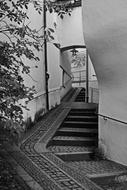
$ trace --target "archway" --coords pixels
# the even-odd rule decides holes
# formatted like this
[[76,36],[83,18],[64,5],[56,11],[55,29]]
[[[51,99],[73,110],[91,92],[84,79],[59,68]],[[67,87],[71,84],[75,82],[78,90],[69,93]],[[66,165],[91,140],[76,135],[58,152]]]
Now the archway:
[[[88,53],[85,45],[72,45],[70,46],[63,47],[59,50],[61,51],[61,56],[63,56],[62,60],[64,60],[65,61],[61,61],[61,65],[60,65],[63,70],[63,87],[64,85],[64,73],[68,74],[68,76],[70,76],[69,80],[72,79],[72,86],[75,87],[82,87],[86,89],[86,102],[91,102],[98,103],[98,95],[99,97],[98,90],[98,84],[95,73],[93,68],[92,63],[89,57],[88,58]],[[71,63],[71,73],[68,73],[69,68],[67,71],[68,65],[68,64],[70,65]],[[66,60],[69,53],[69,60],[67,63]],[[65,54],[65,58],[64,57]]]

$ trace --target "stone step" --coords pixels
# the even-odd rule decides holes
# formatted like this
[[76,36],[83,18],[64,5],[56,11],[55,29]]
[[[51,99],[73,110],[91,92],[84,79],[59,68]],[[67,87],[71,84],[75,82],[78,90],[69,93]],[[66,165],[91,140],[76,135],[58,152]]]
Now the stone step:
[[95,109],[91,110],[87,109],[88,110],[79,109],[75,110],[77,109],[74,109],[70,111],[69,114],[70,115],[76,116],[74,115],[79,116],[92,115],[90,116],[95,115]]
[[76,98],[76,99],[80,98],[84,98],[85,96],[85,94],[81,93],[83,94],[78,95]]
[[76,97],[75,101],[77,99],[83,98],[82,99],[86,98],[85,97],[85,95],[83,94],[79,95],[81,96]]
[[117,177],[119,178],[121,176],[126,175],[126,180],[127,178],[127,170],[125,167],[125,170],[112,172],[109,172],[105,173],[107,172],[101,173],[99,173],[95,174],[97,173],[91,174],[86,175],[90,178],[99,179],[97,178],[110,177],[108,178],[113,177],[119,176]]
[[74,127],[79,128],[97,128],[98,126],[98,122],[92,122],[78,121],[64,121],[64,124],[63,122],[62,127],[67,127],[76,128]]
[[83,93],[79,95],[76,97],[76,99],[80,97],[84,97],[83,98],[85,97],[85,93],[84,95]]
[[125,174],[123,171],[123,173],[111,175],[103,176],[99,177],[91,178],[91,180],[102,188],[106,189],[105,188],[105,186],[107,190],[126,190],[127,188],[127,171]]
[[77,97],[81,95],[85,95],[85,93],[86,92],[82,91],[77,95]]
[[76,99],[81,98],[85,98],[85,95],[81,94],[83,95],[81,95],[77,97],[76,98]]
[[82,93],[80,94],[75,98],[81,97],[85,97],[85,93]]
[[78,115],[72,116],[74,115],[68,115],[66,119],[66,121],[98,121],[98,117],[96,116],[90,115],[92,116],[85,116],[81,115],[77,116]]
[[51,140],[50,145],[62,145],[67,146],[65,145],[78,146],[97,146],[98,142],[97,143],[97,138],[80,137],[69,136],[56,136]]
[[92,155],[93,157],[93,152],[91,151],[88,151],[84,152],[78,152],[64,153],[56,153],[57,156],[64,161],[85,161],[83,160],[87,161],[91,160]]
[[58,153],[63,152],[61,153],[65,152],[64,153],[68,152],[66,153],[75,152],[87,152],[85,151],[89,152],[87,151],[92,151],[97,147],[93,146],[89,147],[85,146],[70,146],[72,145],[68,146],[70,145],[64,146],[60,146],[58,145],[54,146],[50,145],[52,146],[47,146],[48,150],[52,151],[50,152]]
[[80,112],[76,111],[78,112],[70,112],[69,115],[72,116],[70,115],[75,116],[94,116],[92,115],[96,116],[97,115],[93,112]]
[[70,128],[64,127],[62,128],[60,128],[56,133],[56,135],[67,136],[79,136],[83,137],[81,136],[88,137],[97,137],[98,133],[98,130],[96,129],[82,128],[72,128],[68,127]]
[[85,99],[76,99],[75,102],[85,102]]

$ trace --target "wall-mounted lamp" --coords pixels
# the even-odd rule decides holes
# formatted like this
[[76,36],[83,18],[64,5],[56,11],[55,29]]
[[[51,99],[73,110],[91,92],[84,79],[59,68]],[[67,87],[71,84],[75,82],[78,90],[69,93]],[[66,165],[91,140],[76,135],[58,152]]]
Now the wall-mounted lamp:
[[77,55],[78,51],[78,49],[77,51],[74,47],[70,52],[71,52],[73,57]]

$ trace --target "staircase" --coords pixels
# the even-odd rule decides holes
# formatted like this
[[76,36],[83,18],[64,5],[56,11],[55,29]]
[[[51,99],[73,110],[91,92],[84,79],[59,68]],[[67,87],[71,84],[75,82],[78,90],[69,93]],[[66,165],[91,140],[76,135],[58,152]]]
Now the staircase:
[[80,92],[77,96],[75,100],[75,102],[85,102],[85,89],[83,87]]
[[[56,132],[52,139],[50,141],[48,145],[48,149],[53,152],[64,161],[76,161],[91,160],[94,155],[94,150],[98,145],[98,118],[96,114],[95,113],[97,107],[93,104],[91,104],[81,103],[81,100],[84,101],[84,98],[83,93],[85,92],[84,89],[83,89],[76,98],[76,102],[75,101],[69,113],[58,130]],[[78,99],[79,101],[78,103],[77,101]]]

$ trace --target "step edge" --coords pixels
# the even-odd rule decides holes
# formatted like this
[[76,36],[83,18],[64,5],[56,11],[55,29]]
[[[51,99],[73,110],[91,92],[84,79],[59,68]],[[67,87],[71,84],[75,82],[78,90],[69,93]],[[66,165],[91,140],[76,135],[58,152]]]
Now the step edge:
[[65,152],[55,153],[55,155],[58,155],[63,156],[61,155],[65,156],[63,155],[69,155],[67,156],[72,155],[79,155],[90,154],[94,154],[94,152],[92,151],[85,151],[83,152]]

